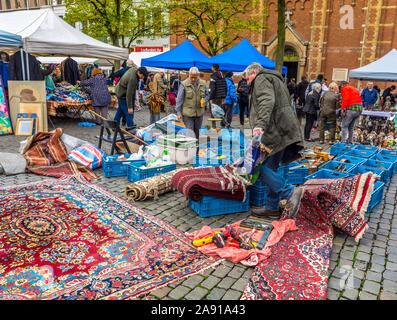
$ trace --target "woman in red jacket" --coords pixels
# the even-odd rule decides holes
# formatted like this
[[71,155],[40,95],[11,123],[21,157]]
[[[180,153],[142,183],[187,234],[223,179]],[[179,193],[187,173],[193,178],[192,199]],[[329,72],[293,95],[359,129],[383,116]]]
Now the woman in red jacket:
[[342,81],[341,86],[342,87],[341,92],[343,101],[341,106],[342,122],[342,143],[347,143],[352,144],[353,142],[354,127],[357,120],[360,116],[362,112],[363,108],[362,101],[359,90],[350,85],[347,81]]

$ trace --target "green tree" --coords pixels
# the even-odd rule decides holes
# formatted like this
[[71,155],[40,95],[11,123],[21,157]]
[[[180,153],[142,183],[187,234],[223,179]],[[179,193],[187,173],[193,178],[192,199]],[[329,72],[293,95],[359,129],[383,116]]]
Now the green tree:
[[248,31],[255,32],[261,32],[265,27],[264,21],[266,16],[267,8],[265,1],[257,0],[198,0],[194,1],[188,0],[169,0],[170,18],[170,29],[172,33],[179,35],[183,35],[197,41],[201,49],[210,56],[214,56],[228,48],[235,41],[244,37]]
[[278,40],[276,52],[276,70],[281,73],[284,61],[285,43],[286,36],[285,29],[286,31],[285,21],[285,17],[286,7],[285,0],[278,0],[278,30],[277,32]]
[[81,22],[83,26],[83,32],[97,39],[109,39],[114,46],[130,47],[133,41],[141,37],[147,37],[162,36],[168,33],[167,24],[168,19],[165,19],[162,13],[165,9],[163,0],[156,0],[134,1],[128,0],[65,0],[66,12],[65,19],[68,23],[73,24],[77,22]]

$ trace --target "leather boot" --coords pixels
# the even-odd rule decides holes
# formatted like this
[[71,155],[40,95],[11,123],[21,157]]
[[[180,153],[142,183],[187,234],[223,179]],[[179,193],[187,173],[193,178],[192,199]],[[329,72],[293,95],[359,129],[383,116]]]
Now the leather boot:
[[288,200],[285,209],[287,211],[289,219],[295,219],[299,210],[302,197],[304,193],[304,187],[295,187],[292,194]]
[[253,217],[261,218],[274,219],[276,220],[280,218],[281,216],[281,212],[279,211],[273,211],[268,209],[264,207],[254,207],[251,209]]

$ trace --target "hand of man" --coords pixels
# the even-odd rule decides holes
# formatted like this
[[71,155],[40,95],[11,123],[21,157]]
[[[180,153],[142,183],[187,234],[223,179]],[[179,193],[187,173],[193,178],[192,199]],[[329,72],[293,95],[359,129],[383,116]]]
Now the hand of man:
[[341,115],[343,118],[346,114],[346,112],[343,108],[341,111]]
[[253,131],[253,136],[258,136],[265,131],[261,128],[254,128]]
[[128,108],[128,112],[129,114],[133,114],[134,112],[133,108]]
[[182,114],[178,114],[178,121],[181,122],[182,120]]

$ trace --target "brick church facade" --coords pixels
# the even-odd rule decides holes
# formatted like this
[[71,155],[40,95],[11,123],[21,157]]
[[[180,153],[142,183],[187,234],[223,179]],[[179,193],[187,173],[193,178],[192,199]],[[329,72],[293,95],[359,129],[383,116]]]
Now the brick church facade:
[[[341,81],[348,77],[348,71],[363,66],[385,55],[392,49],[397,47],[397,34],[395,30],[397,19],[397,0],[287,0],[286,21],[286,43],[285,64],[289,70],[288,78],[293,78],[301,79],[302,75],[307,75],[311,80],[319,74],[324,74],[328,81],[333,80]],[[268,28],[261,32],[243,35],[262,53],[274,61],[277,42],[277,0],[268,1],[269,6],[268,15],[265,22]],[[182,41],[171,36],[171,48]],[[352,80],[353,85],[359,82]],[[379,84],[383,86],[388,84]]]

